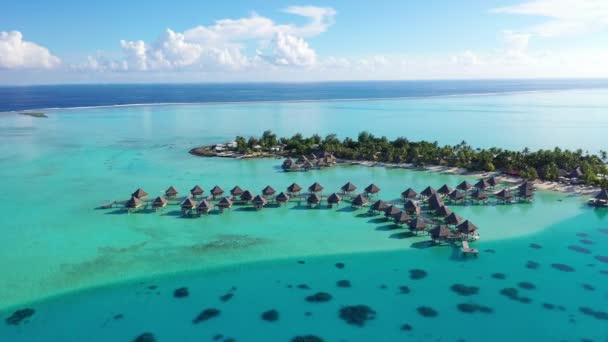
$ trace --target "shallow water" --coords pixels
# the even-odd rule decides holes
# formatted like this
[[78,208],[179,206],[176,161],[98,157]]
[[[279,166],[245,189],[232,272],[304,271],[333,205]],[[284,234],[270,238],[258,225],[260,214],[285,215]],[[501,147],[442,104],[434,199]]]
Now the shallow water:
[[[100,203],[125,198],[140,185],[154,197],[172,184],[184,193],[197,183],[207,191],[217,183],[227,191],[236,184],[258,193],[268,183],[280,191],[294,181],[305,187],[318,180],[330,193],[349,180],[362,188],[374,181],[382,190],[380,197],[393,200],[408,186],[421,191],[426,185],[458,184],[464,177],[396,169],[357,167],[340,167],[309,173],[282,173],[278,168],[280,160],[234,160],[197,158],[186,153],[193,146],[261,132],[269,127],[281,136],[299,131],[307,134],[336,132],[345,137],[367,128],[377,134],[456,143],[465,138],[472,145],[539,148],[557,145],[599,151],[607,124],[608,91],[597,90],[493,96],[353,102],[326,102],[220,105],[148,106],[50,111],[48,120],[16,115],[0,115],[0,177],[3,181],[0,256],[0,317],[6,318],[16,309],[31,307],[37,311],[27,324],[0,326],[0,340],[83,340],[129,340],[147,330],[162,340],[209,340],[218,333],[245,342],[262,335],[271,340],[287,340],[298,334],[316,334],[327,340],[368,340],[381,334],[391,340],[410,335],[416,339],[510,340],[523,336],[530,340],[574,340],[585,338],[600,340],[608,335],[605,321],[580,312],[580,306],[603,312],[608,296],[604,259],[608,235],[598,229],[608,229],[608,211],[587,209],[582,198],[540,191],[534,204],[451,207],[455,212],[479,225],[482,239],[475,244],[482,252],[478,258],[463,259],[450,247],[424,248],[427,237],[411,238],[389,224],[347,207],[310,209],[298,204],[256,212],[237,208],[223,214],[195,219],[180,218],[173,206],[161,213],[126,214],[118,210],[96,210]],[[366,304],[376,311],[376,318],[362,327],[350,326],[337,318],[340,305]],[[220,316],[194,326],[191,320],[204,308],[221,309]],[[469,302],[489,307],[494,313],[461,313],[455,305]],[[449,289],[456,283],[479,287],[479,294],[462,298]],[[500,289],[516,287],[519,295],[533,299],[528,305],[499,294]],[[308,303],[303,298],[318,291],[326,291],[334,297],[328,303]],[[407,277],[409,269],[424,269],[429,276],[416,282]],[[184,285],[191,289],[189,298],[173,299],[172,290]],[[415,308],[428,305],[440,313],[434,318],[420,316]],[[260,313],[275,308],[280,318],[274,323],[261,320]],[[234,298],[224,303],[217,299],[235,285]],[[543,309],[542,302],[565,306],[565,311]],[[554,263],[572,266],[575,272],[564,272],[550,266]],[[337,280],[350,280],[352,288],[337,288]],[[517,288],[520,281],[535,284],[534,290]],[[496,271],[507,275],[503,281],[489,276]],[[410,294],[398,294],[400,285],[410,287]],[[539,263],[539,269],[526,268],[528,260]],[[405,323],[413,325],[410,333],[398,329]],[[286,287],[307,283],[311,290]],[[345,269],[336,269],[335,262],[345,262]],[[159,294],[146,288],[157,284]],[[529,248],[530,243],[538,243],[542,248]],[[552,325],[550,330],[535,319]],[[71,291],[100,286],[96,290]],[[581,287],[592,284],[594,291]]]

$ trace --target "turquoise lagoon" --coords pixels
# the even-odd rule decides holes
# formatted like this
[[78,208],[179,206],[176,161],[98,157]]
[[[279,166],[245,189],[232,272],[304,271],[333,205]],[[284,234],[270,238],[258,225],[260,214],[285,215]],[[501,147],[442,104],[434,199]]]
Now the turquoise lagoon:
[[[586,208],[584,198],[540,191],[534,203],[503,206],[456,206],[452,209],[480,226],[479,257],[465,259],[452,247],[426,248],[426,237],[411,237],[384,221],[344,206],[332,209],[309,209],[296,203],[257,212],[236,208],[223,214],[184,220],[171,207],[162,213],[125,214],[118,210],[95,210],[100,203],[125,198],[140,185],[154,197],[172,184],[184,193],[197,183],[208,191],[215,183],[227,190],[236,185],[258,192],[268,183],[280,191],[294,181],[305,187],[317,180],[330,192],[350,180],[361,188],[372,182],[382,187],[381,198],[394,199],[408,186],[420,190],[428,185],[457,184],[465,177],[407,170],[348,166],[307,173],[282,173],[279,160],[237,160],[197,158],[186,153],[192,146],[229,140],[236,135],[258,135],[267,128],[281,135],[299,132],[354,136],[363,129],[375,134],[457,143],[463,140],[480,147],[536,148],[563,147],[602,150],[608,121],[608,90],[593,90],[394,100],[109,107],[101,108],[50,110],[48,120],[8,113],[0,115],[0,178],[2,182],[0,317],[6,318],[19,308],[32,307],[37,313],[19,326],[0,324],[0,340],[5,341],[130,341],[143,332],[152,332],[159,341],[206,341],[219,334],[240,341],[288,341],[295,336],[311,334],[329,341],[403,340],[482,341],[607,339],[608,327],[604,313],[608,296],[607,232],[608,211]],[[377,313],[362,326],[349,325],[338,317],[340,307],[365,304]],[[203,309],[218,308],[220,315],[197,325],[191,322]],[[304,298],[320,291],[331,294],[331,301],[311,304]],[[450,289],[456,283],[478,289],[466,297]],[[280,319],[271,323],[260,318],[262,311],[277,309]],[[173,290],[187,286],[190,296],[174,299]],[[426,277],[411,280],[410,270],[425,270]],[[431,307],[437,316],[420,315],[418,307]],[[458,304],[472,304],[463,309],[488,308],[482,312],[462,312]],[[352,287],[338,287],[338,280],[349,280]],[[229,292],[234,296],[225,302],[219,298]]]

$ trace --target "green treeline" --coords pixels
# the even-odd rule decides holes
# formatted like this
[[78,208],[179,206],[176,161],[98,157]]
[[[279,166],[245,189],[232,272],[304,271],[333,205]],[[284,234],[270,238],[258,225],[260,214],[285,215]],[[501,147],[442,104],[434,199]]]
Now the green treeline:
[[265,131],[261,138],[252,138],[236,137],[237,150],[242,153],[247,153],[258,144],[264,151],[276,146],[282,146],[285,153],[290,156],[306,155],[322,151],[332,152],[337,158],[343,159],[398,163],[411,163],[418,166],[437,165],[466,168],[471,171],[492,171],[497,170],[532,180],[537,179],[555,181],[560,177],[575,178],[586,184],[608,187],[608,180],[604,177],[608,172],[606,165],[608,154],[604,150],[597,156],[581,150],[572,151],[559,149],[530,151],[527,147],[520,151],[512,151],[494,147],[487,149],[476,149],[464,142],[453,146],[447,145],[441,146],[436,142],[419,141],[414,142],[402,137],[391,140],[385,137],[377,137],[368,132],[360,132],[357,139],[345,138],[341,141],[334,133],[323,137],[316,135],[305,137],[300,133],[287,138],[279,138],[270,131]]

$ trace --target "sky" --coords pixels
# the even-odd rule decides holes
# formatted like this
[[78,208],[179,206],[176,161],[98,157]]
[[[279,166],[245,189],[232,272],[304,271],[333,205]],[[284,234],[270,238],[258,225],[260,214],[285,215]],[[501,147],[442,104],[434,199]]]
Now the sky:
[[608,0],[438,0],[324,1],[294,2],[282,0],[207,1],[203,0],[141,1],[0,0],[0,84],[122,83],[195,82],[305,82],[343,80],[475,79],[530,78],[608,77]]

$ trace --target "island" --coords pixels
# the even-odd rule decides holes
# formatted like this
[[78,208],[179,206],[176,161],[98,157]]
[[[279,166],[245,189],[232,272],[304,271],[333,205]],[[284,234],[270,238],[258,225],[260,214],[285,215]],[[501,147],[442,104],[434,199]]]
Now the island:
[[39,118],[48,118],[48,117],[45,113],[39,112],[22,112],[18,114],[28,116]]
[[307,137],[299,133],[289,137],[278,137],[268,129],[259,137],[246,137],[238,136],[232,141],[226,143],[194,148],[190,150],[191,154],[206,157],[255,158],[286,158],[282,166],[285,171],[305,171],[326,168],[341,163],[380,163],[422,168],[435,166],[461,169],[471,172],[493,172],[529,180],[538,180],[573,185],[598,187],[604,189],[608,188],[608,152],[600,151],[598,155],[585,152],[580,149],[573,151],[558,148],[533,151],[525,147],[521,152],[494,147],[486,149],[472,147],[464,141],[456,145],[441,145],[437,142],[419,141],[411,141],[403,136],[390,141],[387,137],[377,137],[366,131],[359,133],[357,140],[347,137],[341,140],[334,133],[323,137],[317,134]]

